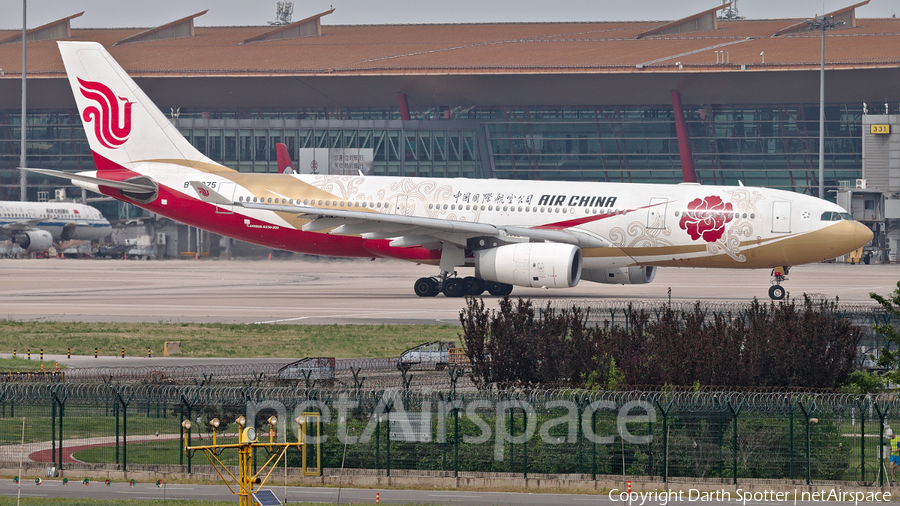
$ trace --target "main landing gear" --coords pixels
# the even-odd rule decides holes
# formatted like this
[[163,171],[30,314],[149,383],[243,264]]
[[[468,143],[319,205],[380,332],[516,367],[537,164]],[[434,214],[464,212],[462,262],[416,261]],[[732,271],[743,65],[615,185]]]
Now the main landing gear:
[[508,284],[483,280],[472,276],[461,278],[457,277],[455,267],[465,265],[465,251],[461,246],[450,243],[444,243],[441,250],[440,275],[435,277],[426,277],[420,278],[415,282],[414,289],[417,296],[424,297],[432,297],[442,292],[446,297],[480,296],[486,289],[492,296],[505,296],[511,293],[513,286]]
[[432,297],[442,292],[446,297],[478,296],[486,291],[494,296],[505,296],[510,294],[513,289],[512,285],[491,281],[487,281],[471,276],[460,278],[445,272],[439,276],[419,278],[414,285],[414,292],[421,297]]
[[780,285],[783,281],[788,280],[786,276],[790,269],[789,265],[784,267],[779,267],[773,268],[771,275],[773,276],[772,285],[769,290],[769,295],[772,300],[784,300],[787,291]]

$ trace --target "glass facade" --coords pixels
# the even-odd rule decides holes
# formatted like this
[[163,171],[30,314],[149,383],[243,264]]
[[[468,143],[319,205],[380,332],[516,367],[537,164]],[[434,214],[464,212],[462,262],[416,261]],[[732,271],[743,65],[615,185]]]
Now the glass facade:
[[[579,180],[645,183],[680,183],[682,175],[675,124],[671,107],[639,108],[598,108],[586,108],[506,110],[502,121],[487,119],[494,175],[501,178]],[[795,106],[769,105],[749,107],[701,107],[685,111],[697,175],[704,184],[750,185],[779,188],[814,194],[818,183],[819,106]],[[839,181],[859,178],[861,170],[861,112],[846,106],[828,106],[826,110],[825,135],[825,187],[836,188]]]
[[[372,149],[374,175],[438,177],[492,177],[507,179],[578,180],[645,183],[676,183],[683,179],[671,104],[651,107],[549,107],[442,109],[412,111],[413,121],[402,122],[396,109],[362,109],[354,111],[183,111],[175,123],[190,142],[210,158],[242,172],[276,172],[275,143],[284,142],[295,161],[299,149]],[[814,194],[818,183],[818,104],[778,105],[748,106],[695,106],[686,108],[686,117],[697,173],[704,184],[738,184],[773,187]],[[29,112],[27,154],[29,166],[73,171],[93,169],[93,160],[76,110]],[[862,114],[858,105],[832,104],[826,107],[825,136],[825,188],[835,189],[840,181],[860,178]],[[19,163],[20,116],[18,111],[0,111],[0,200],[20,200]],[[37,200],[37,192],[65,186],[52,178],[29,174],[27,199]]]
[[285,143],[293,161],[298,161],[298,149],[373,150],[373,171],[375,175],[438,177],[482,177],[481,161],[478,157],[478,124],[471,122],[452,122],[418,121],[413,129],[399,121],[343,120],[286,120],[270,119],[248,120],[226,120],[181,118],[178,123],[181,132],[199,150],[212,159],[242,172],[277,172],[276,143]]

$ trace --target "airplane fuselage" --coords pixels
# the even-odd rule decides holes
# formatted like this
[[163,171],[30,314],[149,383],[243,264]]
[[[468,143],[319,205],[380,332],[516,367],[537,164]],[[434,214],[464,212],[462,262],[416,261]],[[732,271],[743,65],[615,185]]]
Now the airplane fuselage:
[[[239,205],[216,205],[201,200],[189,181],[201,181],[234,203],[258,203],[394,214],[506,226],[575,232],[581,243],[585,270],[640,265],[749,268],[767,268],[820,261],[844,254],[869,232],[848,217],[840,206],[809,196],[768,188],[575,182],[306,175],[216,172],[169,164],[148,163],[146,174],[159,183],[159,194],[153,201],[134,204],[170,218],[234,238],[287,251],[342,256],[383,256],[435,263],[440,255],[424,247],[390,247],[390,231],[367,229],[366,224],[342,229],[323,223],[311,232],[302,229],[318,216],[245,208]],[[107,188],[103,192],[121,199],[119,191]],[[130,176],[144,173],[139,165]]]
[[[17,227],[27,224],[23,229],[36,229],[46,231],[50,233],[54,241],[65,240],[99,240],[111,234],[111,225],[97,209],[87,205],[68,202],[30,202],[0,201],[0,229],[11,231]],[[15,236],[15,232],[7,235]]]

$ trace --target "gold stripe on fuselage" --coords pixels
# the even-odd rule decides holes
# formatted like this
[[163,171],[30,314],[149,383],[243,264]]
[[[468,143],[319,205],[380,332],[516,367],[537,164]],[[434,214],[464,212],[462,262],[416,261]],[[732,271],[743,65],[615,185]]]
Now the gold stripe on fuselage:
[[[741,243],[738,253],[744,257],[744,261],[736,260],[718,248],[719,252],[703,255],[708,249],[705,244],[656,248],[593,248],[584,250],[584,257],[605,257],[628,256],[634,259],[636,264],[650,266],[693,267],[735,268],[763,268],[819,262],[840,256],[865,240],[863,226],[853,221],[844,220],[815,231],[770,238],[759,241],[746,241]],[[699,256],[686,258],[687,254]]]
[[[195,161],[171,159],[142,160],[142,162],[169,164],[190,168],[204,173],[215,174],[235,183],[254,196],[264,199],[280,195],[296,201],[312,200],[317,201],[346,202],[346,200],[309,184],[289,174],[273,173],[264,174],[254,173],[242,173],[221,165]],[[292,213],[276,212],[275,214],[285,222],[297,228],[314,219]],[[353,209],[364,212],[375,212],[365,208]]]
[[193,161],[182,159],[153,159],[151,160],[141,160],[133,163],[154,163],[167,164],[181,166],[197,170],[201,172],[224,175],[227,174],[238,174],[239,172],[235,170],[219,164],[199,161]]

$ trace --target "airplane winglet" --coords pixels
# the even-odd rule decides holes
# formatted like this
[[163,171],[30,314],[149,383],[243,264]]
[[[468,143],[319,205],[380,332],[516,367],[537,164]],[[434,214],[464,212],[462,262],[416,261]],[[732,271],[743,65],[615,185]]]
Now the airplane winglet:
[[206,184],[198,181],[189,181],[190,185],[193,187],[200,199],[206,202],[219,205],[240,205],[240,203],[234,201],[226,198]]

